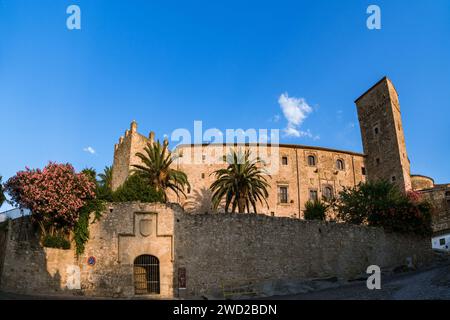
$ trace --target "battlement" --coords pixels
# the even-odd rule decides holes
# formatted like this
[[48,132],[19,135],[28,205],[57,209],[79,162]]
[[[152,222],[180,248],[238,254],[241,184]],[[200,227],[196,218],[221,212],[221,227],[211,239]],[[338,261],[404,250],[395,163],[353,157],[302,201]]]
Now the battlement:
[[142,163],[140,159],[136,157],[136,153],[142,150],[148,143],[153,143],[155,134],[152,130],[147,137],[138,133],[138,124],[134,119],[130,124],[130,128],[126,130],[124,134],[120,137],[118,142],[114,146],[114,159],[113,163],[112,186],[113,190],[116,190],[119,186],[123,184],[133,169],[133,165]]

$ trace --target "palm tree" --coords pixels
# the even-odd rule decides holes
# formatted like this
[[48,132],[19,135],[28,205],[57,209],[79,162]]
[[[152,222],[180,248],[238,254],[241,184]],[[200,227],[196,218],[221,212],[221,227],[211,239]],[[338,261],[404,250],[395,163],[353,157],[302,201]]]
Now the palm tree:
[[178,196],[180,192],[186,198],[185,189],[186,187],[189,193],[190,187],[187,176],[184,172],[174,169],[170,167],[176,158],[168,149],[168,143],[165,139],[162,146],[158,140],[156,143],[148,143],[144,149],[144,153],[139,152],[135,155],[140,158],[143,164],[141,165],[132,165],[136,168],[132,171],[142,177],[159,192],[163,194],[164,201],[167,201],[167,190],[170,189]]
[[231,212],[235,212],[237,206],[239,213],[249,212],[251,206],[256,214],[256,202],[268,205],[267,201],[269,184],[264,176],[265,172],[257,165],[263,162],[259,160],[250,160],[250,151],[236,153],[234,150],[228,157],[228,165],[226,169],[220,169],[213,172],[216,178],[210,187],[212,193],[212,199],[213,207],[216,209],[225,197],[225,212],[228,212],[231,204],[232,208]]
[[85,175],[90,181],[96,185],[97,185],[97,181],[96,179],[97,173],[95,169],[91,167],[92,168],[86,168],[81,171],[81,173]]
[[2,182],[2,176],[0,176],[0,208],[2,205],[6,200],[6,196],[4,194],[4,188]]
[[103,173],[98,174],[98,175],[100,179],[99,184],[100,182],[100,186],[107,188],[109,190],[113,189],[112,188],[112,167],[110,166],[105,166]]

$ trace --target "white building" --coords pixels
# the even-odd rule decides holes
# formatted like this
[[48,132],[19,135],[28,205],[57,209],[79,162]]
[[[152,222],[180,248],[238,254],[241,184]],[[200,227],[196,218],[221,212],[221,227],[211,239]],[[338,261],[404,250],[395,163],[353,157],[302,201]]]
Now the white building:
[[26,209],[14,208],[0,213],[0,222],[2,222],[6,220],[7,218],[14,219],[25,215],[29,215],[30,214],[30,210]]
[[446,234],[445,234],[438,236],[434,236],[432,239],[432,248],[434,249],[438,249],[450,251],[450,233]]

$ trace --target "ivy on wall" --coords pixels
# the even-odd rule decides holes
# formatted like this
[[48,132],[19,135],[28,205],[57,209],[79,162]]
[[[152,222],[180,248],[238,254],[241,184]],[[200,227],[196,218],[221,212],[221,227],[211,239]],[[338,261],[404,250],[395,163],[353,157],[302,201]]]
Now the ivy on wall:
[[73,234],[74,232],[74,241],[76,245],[76,252],[77,256],[78,256],[84,253],[86,243],[89,239],[89,227],[91,214],[94,214],[94,220],[91,222],[93,223],[100,219],[102,213],[106,208],[105,202],[98,199],[94,199],[89,201],[82,209],[81,207],[79,218],[77,222],[74,227]]

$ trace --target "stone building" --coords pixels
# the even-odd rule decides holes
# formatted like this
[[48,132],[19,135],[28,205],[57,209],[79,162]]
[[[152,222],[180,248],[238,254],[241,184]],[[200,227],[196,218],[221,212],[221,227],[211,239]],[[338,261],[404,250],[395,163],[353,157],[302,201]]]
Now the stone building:
[[[242,145],[238,146],[210,145],[181,145],[174,151],[180,156],[174,166],[186,172],[193,189],[185,200],[171,195],[173,203],[166,204],[144,203],[110,203],[100,220],[89,225],[90,238],[82,255],[76,256],[74,246],[69,250],[44,248],[39,241],[39,235],[27,216],[0,223],[0,290],[32,294],[70,294],[91,296],[168,298],[177,297],[225,297],[227,293],[241,290],[243,286],[250,292],[272,294],[282,288],[291,291],[295,283],[333,277],[346,280],[360,278],[369,265],[377,265],[386,270],[407,264],[419,266],[429,263],[431,256],[429,239],[412,235],[388,233],[379,228],[300,219],[307,199],[333,196],[344,187],[350,187],[368,179],[388,179],[404,190],[416,189],[434,202],[438,209],[433,224],[436,232],[446,232],[450,227],[449,211],[450,203],[449,185],[436,185],[431,178],[410,174],[402,128],[397,93],[388,78],[384,78],[356,101],[363,139],[364,154],[324,148],[295,145]],[[239,214],[200,214],[211,211],[209,187],[212,181],[211,172],[226,165],[219,155],[237,147],[245,149],[256,148],[258,156],[269,166],[269,160],[279,164],[269,180],[271,184],[268,207],[258,207],[259,215]],[[132,165],[140,163],[135,154],[154,140],[153,132],[147,137],[137,133],[137,125],[134,121],[114,149],[113,188],[118,188],[131,173]],[[191,156],[198,157],[197,161],[191,161]]]
[[[174,152],[180,156],[176,162],[176,167],[186,173],[192,188],[186,199],[171,195],[171,200],[180,203],[187,212],[202,214],[212,212],[210,186],[215,178],[211,175],[215,170],[226,167],[226,161],[222,157],[232,150],[241,149],[251,149],[252,153],[259,156],[263,161],[267,159],[277,163],[276,170],[270,175],[269,182],[271,186],[269,190],[268,206],[258,205],[258,213],[282,217],[302,218],[306,201],[313,199],[320,199],[334,196],[345,187],[352,187],[367,180],[383,179],[397,184],[401,190],[407,191],[413,189],[423,193],[432,200],[443,197],[449,188],[444,185],[434,187],[431,177],[426,183],[418,175],[410,175],[410,161],[407,154],[398,95],[394,86],[388,78],[384,77],[358,98],[355,102],[360,125],[364,153],[301,145],[281,144],[277,146],[252,144],[238,145],[197,144],[179,145]],[[153,131],[147,137],[137,132],[137,124],[133,121],[130,128],[115,146],[113,168],[113,190],[121,185],[131,172],[133,164],[140,164],[140,159],[135,155],[137,151],[142,151],[146,144],[155,140]],[[448,219],[450,208],[448,202],[438,201],[434,218],[434,226],[447,225],[442,219]],[[439,232],[446,232],[439,226]]]

